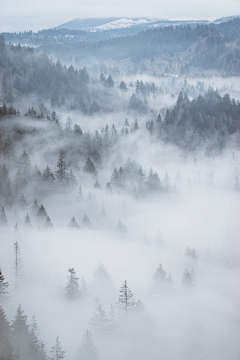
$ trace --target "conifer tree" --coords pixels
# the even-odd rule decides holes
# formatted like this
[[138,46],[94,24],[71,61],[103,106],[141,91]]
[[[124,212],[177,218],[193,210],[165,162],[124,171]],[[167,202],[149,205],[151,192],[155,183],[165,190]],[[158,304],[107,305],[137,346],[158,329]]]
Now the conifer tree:
[[62,152],[61,151],[58,160],[57,167],[58,169],[55,174],[56,178],[56,179],[61,186],[65,185],[68,177],[67,171],[67,165],[65,161],[64,160],[64,156]]
[[68,227],[75,228],[80,228],[80,227],[75,218],[74,216],[71,220],[71,221],[68,226]]
[[38,202],[37,201],[35,197],[34,203],[31,207],[31,210],[34,215],[37,215],[39,208]]
[[21,251],[18,243],[17,240],[14,244],[14,260],[13,267],[15,274],[15,286],[17,289],[19,282],[19,281],[23,276],[23,263],[21,255]]
[[20,353],[20,358],[28,358],[28,354],[30,347],[30,339],[29,326],[27,322],[27,317],[22,309],[20,304],[15,315],[14,319],[12,323],[12,333],[15,349],[18,349]]
[[96,174],[96,169],[94,165],[94,164],[90,158],[89,156],[86,161],[86,163],[84,167],[83,166],[83,171],[90,174]]
[[80,279],[76,277],[76,272],[74,268],[69,268],[68,271],[70,275],[68,277],[69,280],[68,281],[65,288],[65,298],[70,301],[74,301],[80,298],[81,294],[80,293],[78,280]]
[[45,209],[43,205],[41,203],[41,206],[40,206],[38,211],[36,215],[40,222],[42,223],[46,220],[47,214]]
[[2,206],[1,212],[0,215],[0,225],[3,226],[7,226],[8,224],[8,222],[4,207]]
[[24,222],[24,226],[27,228],[31,228],[32,226],[31,221],[29,217],[28,212],[27,214]]
[[88,330],[86,330],[83,335],[82,341],[77,353],[77,360],[99,360],[99,356],[96,347],[94,346],[94,342],[93,337],[90,331]]
[[48,185],[52,185],[55,179],[53,172],[51,170],[48,165],[47,166],[43,173],[43,179]]
[[62,351],[62,349],[59,339],[59,337],[57,337],[55,345],[53,346],[51,351],[49,351],[53,354],[52,355],[50,358],[50,360],[60,360],[64,358],[65,351]]
[[11,331],[10,325],[7,319],[4,311],[1,305],[0,307],[0,356],[2,355],[2,351],[1,351],[3,348],[5,343],[6,343],[9,339],[10,341]]
[[25,209],[28,205],[28,204],[24,195],[25,194],[21,194],[21,195],[18,201],[18,205],[20,209]]
[[128,285],[126,280],[125,280],[122,286],[119,291],[120,291],[120,296],[119,294],[118,302],[116,305],[117,308],[120,314],[125,316],[131,313],[132,313],[135,308],[135,303],[132,292]]
[[97,179],[96,180],[94,184],[94,188],[97,189],[101,189],[101,186]]
[[5,281],[5,278],[3,274],[2,273],[1,268],[0,271],[0,301],[1,303],[5,301],[9,298],[7,289],[9,285],[8,282]]
[[[11,344],[8,339],[7,339],[0,348],[0,359],[3,360],[13,360],[17,359],[17,356],[15,354],[15,349]],[[0,344],[1,346],[1,342]]]
[[116,323],[111,319],[109,317],[105,311],[102,308],[101,304],[99,304],[97,309],[93,316],[90,320],[91,320],[91,324],[94,330],[102,334],[112,334],[116,329]]
[[117,224],[116,229],[119,233],[123,234],[127,233],[127,227],[119,220]]
[[184,271],[182,283],[184,286],[188,287],[192,287],[194,286],[196,281],[195,282],[196,275],[195,270],[193,267],[190,272],[188,269],[185,269]]
[[53,225],[49,216],[47,215],[44,225],[45,228],[49,228],[49,229],[53,227]]
[[82,189],[80,184],[78,192],[78,199],[80,202],[84,202],[84,199]]
[[82,226],[84,227],[88,227],[92,224],[91,223],[86,214],[85,214],[82,220]]

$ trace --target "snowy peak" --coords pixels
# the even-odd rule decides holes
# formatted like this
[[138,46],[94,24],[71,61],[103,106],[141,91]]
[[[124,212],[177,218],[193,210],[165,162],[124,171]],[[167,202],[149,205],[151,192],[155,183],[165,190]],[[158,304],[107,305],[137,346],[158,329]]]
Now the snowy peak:
[[158,19],[150,19],[142,18],[138,19],[127,18],[123,18],[92,28],[89,28],[90,31],[101,31],[117,29],[128,28],[134,26],[145,24],[148,24],[156,21]]

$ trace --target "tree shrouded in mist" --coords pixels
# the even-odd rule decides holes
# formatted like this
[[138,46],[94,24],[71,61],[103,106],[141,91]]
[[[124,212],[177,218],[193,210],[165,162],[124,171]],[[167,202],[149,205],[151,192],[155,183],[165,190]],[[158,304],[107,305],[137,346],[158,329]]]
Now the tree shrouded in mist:
[[96,348],[96,346],[94,346],[94,342],[93,337],[90,331],[88,330],[86,330],[83,335],[82,341],[80,346],[79,346],[76,359],[79,360],[99,360],[99,357],[98,352]]
[[116,305],[117,308],[119,313],[122,315],[127,315],[132,313],[136,306],[135,301],[133,297],[133,294],[129,286],[128,285],[126,280],[125,280],[119,291],[120,293],[117,304]]
[[0,301],[1,303],[8,299],[8,293],[7,289],[9,285],[7,281],[5,281],[5,278],[3,274],[2,273],[1,268],[0,271]]
[[18,243],[18,241],[17,240],[14,244],[14,260],[13,267],[15,275],[15,287],[17,288],[19,284],[20,279],[22,279],[23,275],[23,262],[22,260],[20,247]]
[[79,278],[76,277],[76,272],[74,268],[69,268],[68,271],[69,272],[68,281],[65,288],[65,298],[70,301],[74,301],[79,299],[81,296],[79,286],[79,281],[78,283]]
[[51,351],[49,351],[53,354],[52,355],[50,358],[50,360],[60,360],[64,358],[65,351],[63,351],[59,340],[59,337],[57,337],[55,345],[53,346]]
[[109,317],[106,312],[102,309],[102,305],[100,304],[99,303],[98,307],[93,316],[90,320],[91,320],[91,325],[95,331],[100,333],[101,334],[112,334],[116,329],[116,323],[110,318]]

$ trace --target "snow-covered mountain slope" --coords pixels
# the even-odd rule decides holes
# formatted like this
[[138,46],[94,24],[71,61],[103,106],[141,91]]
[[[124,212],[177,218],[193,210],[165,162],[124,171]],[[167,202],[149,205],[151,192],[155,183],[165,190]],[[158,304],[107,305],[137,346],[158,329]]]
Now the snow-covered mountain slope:
[[122,18],[115,21],[110,22],[96,27],[89,28],[90,31],[101,31],[117,29],[127,28],[144,24],[149,24],[157,21],[159,19],[152,19],[142,18],[138,19],[128,18]]

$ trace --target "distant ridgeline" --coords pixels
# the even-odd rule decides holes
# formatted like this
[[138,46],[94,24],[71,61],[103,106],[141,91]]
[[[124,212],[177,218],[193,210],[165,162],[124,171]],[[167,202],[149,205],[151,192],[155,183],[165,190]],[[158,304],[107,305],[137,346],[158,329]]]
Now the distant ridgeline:
[[[205,70],[213,69],[222,70],[230,74],[235,75],[240,75],[240,50],[239,43],[235,40],[240,24],[239,18],[226,23],[215,26],[199,25],[197,27],[183,26],[179,26],[175,28],[171,26],[163,28],[151,29],[140,33],[134,36],[124,36],[102,41],[91,43],[87,42],[83,42],[56,44],[50,44],[42,45],[40,49],[65,61],[69,61],[70,57],[77,57],[82,60],[91,56],[103,60],[111,59],[117,61],[125,59],[130,59],[134,64],[145,59],[152,59],[154,62],[157,58],[168,57],[174,57],[174,61],[179,64],[175,70],[181,73],[181,67],[187,63],[188,65]],[[222,28],[222,32],[218,31]]]

